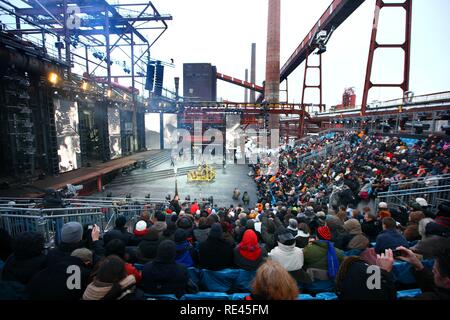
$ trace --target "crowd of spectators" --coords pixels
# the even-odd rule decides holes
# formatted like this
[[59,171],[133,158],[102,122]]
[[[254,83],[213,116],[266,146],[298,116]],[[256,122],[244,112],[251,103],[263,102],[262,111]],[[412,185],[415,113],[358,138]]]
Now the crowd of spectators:
[[[417,198],[400,210],[384,202],[376,203],[377,193],[389,190],[393,181],[448,173],[450,144],[434,135],[410,147],[397,138],[387,138],[347,132],[330,138],[316,138],[294,147],[284,147],[280,154],[278,170],[270,175],[262,175],[262,164],[252,166],[258,188],[258,201],[253,205],[223,207],[182,203],[175,197],[167,207],[162,205],[141,214],[137,221],[129,221],[123,216],[116,217],[114,229],[104,232],[97,226],[83,226],[77,222],[66,223],[62,228],[60,241],[55,248],[46,251],[42,235],[26,231],[12,239],[4,230],[0,230],[1,267],[0,297],[8,299],[77,299],[91,300],[144,299],[146,294],[174,294],[179,297],[187,293],[196,293],[199,289],[189,276],[188,268],[215,270],[234,268],[255,272],[251,294],[245,299],[295,299],[306,285],[319,281],[330,281],[339,299],[396,299],[396,284],[391,271],[395,260],[408,262],[422,292],[419,299],[450,299],[450,203],[443,201],[435,212],[424,198]],[[368,268],[374,265],[381,269],[381,287],[378,291],[367,288]],[[327,151],[320,159],[304,162],[304,156],[323,151]],[[343,149],[327,152],[328,145],[345,142]],[[421,262],[426,259],[434,259],[434,268],[430,270]]]

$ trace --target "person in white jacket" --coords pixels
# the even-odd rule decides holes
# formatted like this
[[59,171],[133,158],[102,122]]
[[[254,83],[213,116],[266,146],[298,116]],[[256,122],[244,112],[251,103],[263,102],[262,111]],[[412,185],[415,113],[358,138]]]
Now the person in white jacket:
[[271,250],[269,254],[268,253],[269,258],[280,263],[288,272],[298,271],[303,267],[304,261],[303,250],[295,246],[296,240],[290,231],[286,229],[281,229],[277,234],[277,240],[278,246]]

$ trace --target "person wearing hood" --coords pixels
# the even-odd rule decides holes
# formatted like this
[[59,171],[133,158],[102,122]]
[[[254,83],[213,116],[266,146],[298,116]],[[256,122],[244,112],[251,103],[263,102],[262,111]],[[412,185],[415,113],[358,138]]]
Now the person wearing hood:
[[137,245],[139,241],[132,233],[128,232],[127,227],[126,229],[127,219],[123,216],[118,216],[115,221],[115,227],[111,230],[105,233],[103,237],[103,240],[105,245],[110,241],[114,239],[119,239],[125,242],[127,246],[132,246]]
[[136,253],[136,258],[139,263],[146,263],[150,261],[156,257],[157,249],[161,241],[158,236],[158,231],[150,229],[148,233],[144,236],[138,246]]
[[155,219],[154,223],[151,227],[150,229],[156,231],[159,237],[162,233],[167,227],[166,218],[166,216],[163,212],[159,211],[155,213]]
[[267,257],[267,251],[259,245],[257,236],[254,230],[249,229],[244,232],[242,241],[235,247],[234,252],[234,262],[236,266],[242,269],[252,271],[257,269],[264,261],[265,257]]
[[331,241],[333,242],[335,247],[340,249],[343,250],[344,248],[344,240],[348,235],[348,234],[344,227],[344,222],[336,216],[334,215],[328,215],[326,218],[326,226],[328,226],[331,233],[332,237]]
[[205,241],[206,240],[208,236],[210,231],[211,225],[208,224],[208,222],[207,218],[203,217],[201,217],[198,222],[198,227],[193,230],[193,235],[194,239],[197,243],[201,243]]
[[28,284],[34,275],[46,267],[46,257],[44,254],[44,239],[41,234],[32,232],[24,232],[15,237],[12,242],[12,248],[13,252],[6,261],[1,274],[2,281],[15,281],[25,285]]
[[328,226],[324,226],[317,229],[317,240],[311,243],[303,249],[305,264],[304,268],[307,272],[311,269],[312,278],[319,280],[331,280],[335,278],[339,268],[340,263],[343,261],[344,257],[342,250],[336,248],[331,240],[332,236],[331,232]]
[[224,239],[222,226],[218,223],[215,223],[211,228],[210,232],[206,241],[202,242],[199,246],[198,255],[199,267],[211,270],[221,270],[226,268],[230,268],[234,266],[233,257],[233,250],[234,246]]
[[174,240],[176,245],[176,262],[183,265],[187,267],[192,267],[194,264],[192,257],[192,252],[193,248],[191,244],[187,241],[187,236],[186,232],[182,229],[177,229],[175,232],[174,236]]
[[141,287],[145,293],[154,294],[174,294],[180,297],[186,293],[188,286],[188,274],[187,269],[184,265],[176,263],[176,243],[170,240],[163,240],[158,247],[156,258],[152,262],[146,263],[143,269]]
[[287,229],[284,228],[277,231],[277,247],[271,250],[268,255],[270,259],[276,261],[282,265],[286,270],[292,274],[299,272],[302,268],[304,264],[304,259],[303,250],[295,246],[296,241],[294,237],[291,232]]
[[344,228],[348,233],[343,242],[344,246],[344,251],[346,251],[346,255],[358,255],[369,246],[369,239],[365,236],[364,236],[362,232],[361,225],[358,220],[354,219],[349,219],[344,224]]
[[309,242],[310,233],[309,228],[305,223],[301,223],[302,227],[300,230],[298,223],[296,219],[289,219],[289,223],[287,229],[288,231],[292,233],[292,234],[296,240],[296,246],[299,248],[304,248]]
[[125,263],[119,256],[112,255],[103,259],[100,264],[98,270],[92,283],[89,284],[83,295],[83,300],[126,300],[143,298],[143,295],[139,294],[136,288],[136,280],[134,275],[127,275],[125,267]]
[[144,236],[148,233],[150,229],[147,226],[147,225],[146,221],[142,220],[141,220],[136,223],[134,232],[133,233],[137,240],[140,242]]
[[[83,240],[83,228],[81,224],[77,222],[69,222],[64,224],[61,230],[61,243],[57,247],[50,250],[47,255],[47,265],[49,266],[55,264],[59,261],[68,256],[76,249],[85,247],[87,245]],[[90,237],[92,241],[89,249],[93,250],[93,264],[96,264],[104,254],[104,249],[103,242],[100,238],[100,229],[97,225],[93,225],[92,231],[88,230],[90,233]]]

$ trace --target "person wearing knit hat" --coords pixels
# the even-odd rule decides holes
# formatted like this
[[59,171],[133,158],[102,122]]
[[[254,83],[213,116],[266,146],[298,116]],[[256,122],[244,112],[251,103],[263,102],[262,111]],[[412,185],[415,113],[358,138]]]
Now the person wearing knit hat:
[[148,233],[149,229],[148,227],[147,229],[147,223],[143,220],[141,220],[136,223],[136,224],[134,232],[134,235],[139,238],[144,236]]
[[317,228],[317,236],[320,238],[318,239],[324,240],[331,241],[332,237],[330,229],[328,226],[324,226]]
[[326,225],[321,227],[317,228],[317,240],[311,243],[303,249],[305,264],[304,269],[308,271],[310,268],[318,270],[314,278],[318,280],[329,280],[334,279],[338,271],[340,262],[343,260],[344,256],[342,251],[336,248],[331,240],[332,236],[330,228]]
[[241,242],[235,247],[234,252],[234,261],[237,266],[242,269],[251,271],[256,269],[264,262],[264,258],[267,257],[267,251],[259,245],[256,233],[250,229],[245,231]]
[[81,224],[77,222],[69,222],[65,224],[64,224],[61,231],[61,242],[68,244],[74,244],[78,243],[82,240],[83,234],[83,228]]

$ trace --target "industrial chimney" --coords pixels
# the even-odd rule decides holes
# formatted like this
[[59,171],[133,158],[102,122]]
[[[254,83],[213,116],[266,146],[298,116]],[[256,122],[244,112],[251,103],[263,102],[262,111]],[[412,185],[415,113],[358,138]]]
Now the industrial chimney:
[[[265,101],[270,104],[279,103],[280,73],[280,27],[281,7],[280,0],[269,0],[268,17],[267,42],[266,65],[265,97]],[[270,129],[279,129],[279,115],[270,115]]]

